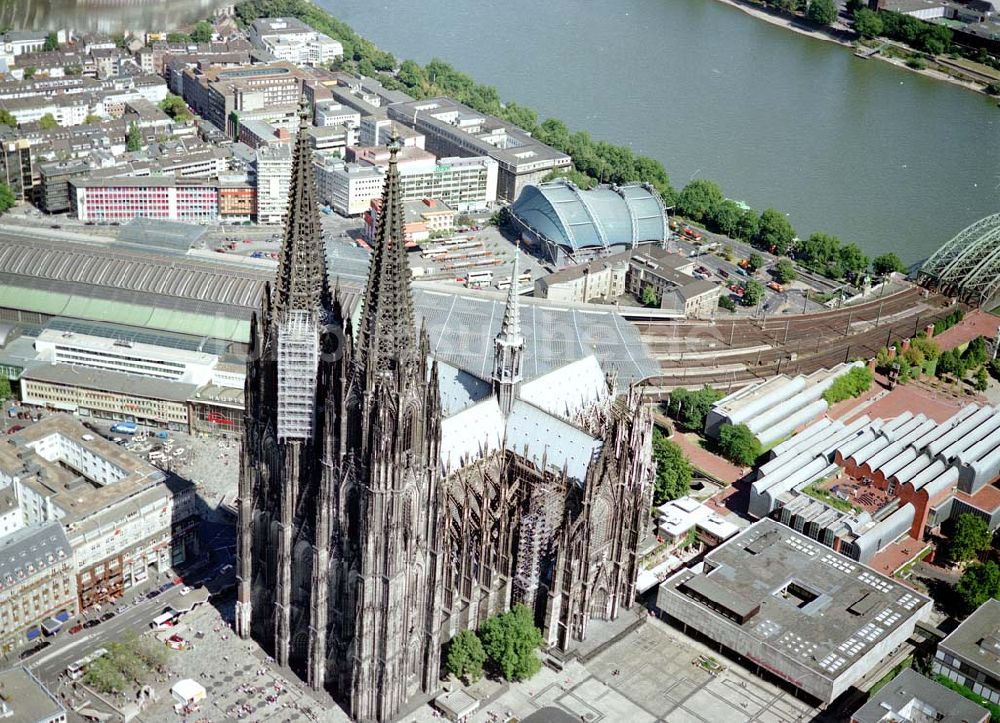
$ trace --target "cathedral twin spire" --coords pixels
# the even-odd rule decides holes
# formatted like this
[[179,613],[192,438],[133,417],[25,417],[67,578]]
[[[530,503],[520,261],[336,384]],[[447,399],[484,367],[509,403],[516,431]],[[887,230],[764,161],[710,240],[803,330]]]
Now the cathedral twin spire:
[[293,310],[312,311],[330,307],[331,300],[329,292],[324,245],[317,204],[311,152],[308,135],[308,103],[303,96],[299,110],[300,120],[296,142],[294,147],[289,188],[289,203],[276,283],[272,297],[274,310]]
[[368,363],[381,372],[414,361],[417,349],[409,271],[404,243],[404,220],[397,158],[401,145],[394,136],[389,143],[389,164],[386,176],[365,292],[359,332],[357,357],[362,364]]

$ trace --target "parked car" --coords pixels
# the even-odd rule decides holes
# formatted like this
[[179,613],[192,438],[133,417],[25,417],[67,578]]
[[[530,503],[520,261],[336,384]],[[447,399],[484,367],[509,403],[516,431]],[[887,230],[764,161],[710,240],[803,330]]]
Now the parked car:
[[17,432],[22,430],[24,427],[21,425],[14,425],[7,430],[7,434],[13,434]]
[[151,591],[147,593],[146,598],[150,600],[155,598],[156,597],[160,594],[160,590],[156,589]]
[[85,629],[89,629],[95,627],[100,624],[101,621],[97,619],[92,619],[84,622],[81,626]]
[[193,589],[189,586],[185,586],[180,590],[179,594],[182,596],[189,594],[192,590]]
[[83,624],[78,624],[73,626],[68,630],[68,634],[73,635],[77,634],[83,630]]
[[116,612],[110,611],[101,616],[100,620],[103,622],[109,621],[116,616]]

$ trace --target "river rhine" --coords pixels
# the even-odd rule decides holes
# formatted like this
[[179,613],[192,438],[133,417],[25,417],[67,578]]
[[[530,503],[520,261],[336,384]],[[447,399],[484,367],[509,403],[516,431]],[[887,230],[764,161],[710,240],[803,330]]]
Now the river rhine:
[[[727,195],[760,208],[773,206],[787,212],[801,236],[820,229],[857,242],[872,255],[893,249],[909,263],[924,257],[966,225],[1000,209],[1000,109],[983,96],[876,61],[856,59],[847,49],[774,27],[712,0],[551,0],[541,3],[530,0],[318,0],[319,4],[398,57],[426,61],[437,55],[481,81],[497,85],[503,97],[536,107],[542,117],[554,116],[601,139],[624,144],[662,161],[677,188],[695,176],[719,181]],[[91,4],[86,12],[91,21],[103,15],[102,30],[117,22],[132,28],[143,6],[133,0],[113,8]],[[199,13],[213,0],[170,0],[143,11],[159,16],[165,8]],[[79,7],[70,0],[55,0],[47,21],[65,15],[54,7]]]

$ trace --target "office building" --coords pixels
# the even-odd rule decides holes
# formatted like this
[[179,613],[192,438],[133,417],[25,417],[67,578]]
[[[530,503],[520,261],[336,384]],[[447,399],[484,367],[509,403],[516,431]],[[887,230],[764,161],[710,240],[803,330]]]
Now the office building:
[[249,40],[257,47],[268,52],[278,59],[288,61],[300,65],[319,65],[329,63],[343,56],[343,46],[328,36],[318,32],[298,19],[297,18],[261,18],[254,21],[249,28]]
[[282,223],[287,212],[287,203],[292,165],[292,157],[291,150],[287,144],[260,147],[256,150],[253,171],[256,188],[256,221],[261,224],[277,224]]
[[849,723],[990,723],[989,711],[937,682],[922,675],[911,668],[905,668],[887,684],[873,695],[866,704],[852,714]]
[[489,156],[498,162],[498,198],[513,203],[527,186],[540,183],[552,170],[571,167],[570,157],[536,140],[519,128],[495,117],[480,113],[450,98],[438,97],[392,104],[387,107],[388,117],[415,129],[426,136],[426,149],[439,157],[466,156]]
[[136,217],[197,223],[217,221],[219,217],[218,182],[213,180],[190,178],[183,179],[166,176],[152,177],[126,177],[103,179],[83,177],[70,180],[71,213],[81,221],[101,224],[110,223],[124,223]]
[[990,598],[943,640],[938,645],[932,664],[933,673],[942,675],[963,686],[994,704],[1000,705],[1000,600]]
[[680,626],[686,633],[700,635],[752,669],[770,673],[824,704],[831,702],[871,672],[911,636],[916,624],[929,614],[932,601],[909,588],[831,550],[773,520],[764,519],[717,547],[694,566],[678,571],[659,586],[656,605],[661,616]]

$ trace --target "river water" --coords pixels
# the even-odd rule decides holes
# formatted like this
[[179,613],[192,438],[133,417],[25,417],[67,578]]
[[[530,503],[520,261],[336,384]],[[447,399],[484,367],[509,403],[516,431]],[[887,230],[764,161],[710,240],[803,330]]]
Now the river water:
[[719,181],[727,195],[760,208],[772,206],[787,212],[800,235],[820,229],[857,242],[872,255],[892,249],[910,263],[926,256],[965,225],[1000,209],[1000,109],[981,95],[873,60],[856,59],[847,49],[775,27],[713,0],[504,0],[319,0],[320,4],[397,57],[427,61],[434,55],[500,90],[503,97],[536,107],[541,115],[559,117],[571,126],[661,160],[678,188],[695,176]]
[[[820,229],[858,243],[872,255],[893,249],[909,263],[924,257],[966,225],[1000,209],[1000,108],[983,96],[875,61],[856,59],[847,49],[774,27],[713,0],[503,0],[318,0],[319,4],[398,57],[426,61],[437,55],[481,81],[498,86],[503,97],[536,107],[541,115],[562,118],[569,126],[662,160],[677,188],[696,176],[716,180],[728,195],[759,208],[773,206],[787,212],[801,236]],[[0,21],[12,14],[31,19],[36,28],[72,25],[107,31],[189,22],[209,14],[219,0],[86,0],[0,0]]]

